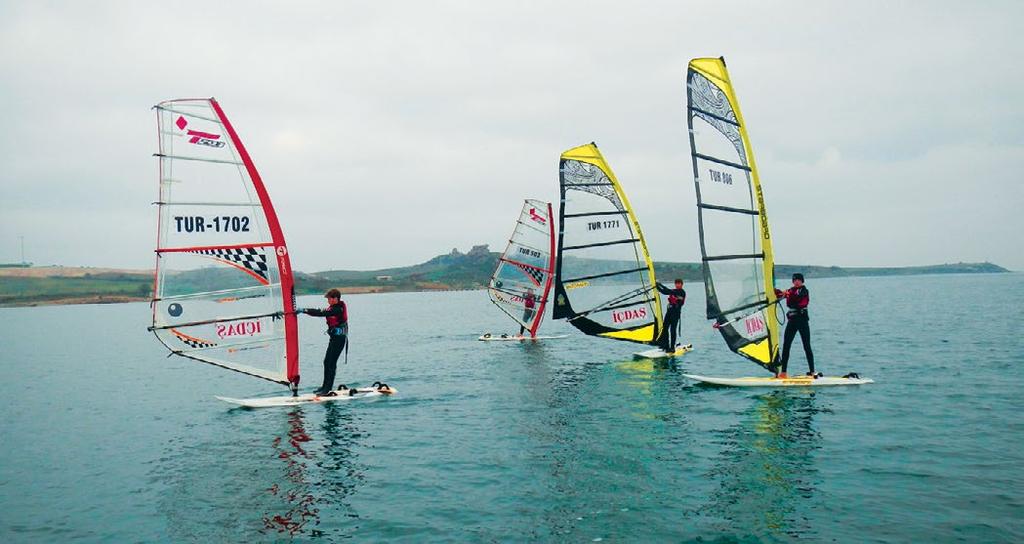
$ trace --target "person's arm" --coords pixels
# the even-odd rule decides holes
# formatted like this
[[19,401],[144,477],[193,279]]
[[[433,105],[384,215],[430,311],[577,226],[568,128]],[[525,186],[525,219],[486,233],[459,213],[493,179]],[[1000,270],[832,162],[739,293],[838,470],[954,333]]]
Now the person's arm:
[[338,316],[345,317],[346,314],[344,305],[343,303],[336,306],[331,306],[324,310],[316,309],[306,309],[306,314],[317,317],[321,317]]
[[680,307],[685,305],[686,298],[686,294],[685,289],[680,289],[679,291],[681,292],[680,301],[679,305]]
[[777,298],[780,299],[788,297],[789,293],[789,291],[783,291],[777,288],[774,290]]
[[655,285],[659,293],[666,295],[671,295],[672,291],[665,286],[659,282],[655,282],[657,283]]

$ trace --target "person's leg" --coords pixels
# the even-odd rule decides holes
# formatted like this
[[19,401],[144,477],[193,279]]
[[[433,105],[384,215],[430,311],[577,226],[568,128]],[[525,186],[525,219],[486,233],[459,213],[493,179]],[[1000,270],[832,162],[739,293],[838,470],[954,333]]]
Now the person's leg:
[[[530,323],[534,316],[534,309],[525,309],[523,316],[523,321],[526,323]],[[519,336],[523,336],[527,328],[521,325]]]
[[339,337],[331,337],[329,343],[324,360],[324,379],[319,391],[325,393],[333,389],[336,370],[337,361],[344,348],[346,339],[343,335]]
[[809,323],[809,319],[803,319],[800,325],[799,330],[800,335],[807,360],[810,374],[814,374],[815,370],[813,353],[811,347],[811,341]]
[[787,323],[784,333],[783,349],[781,363],[781,372],[786,374],[787,370],[788,362],[791,345],[798,328],[794,323],[793,319],[790,319]]
[[671,318],[671,313],[666,313],[666,314],[663,320],[663,329],[656,341],[659,348],[666,352],[670,351],[669,341],[670,339],[669,325]]
[[677,336],[679,319],[679,315],[675,314],[672,319],[672,323],[665,326],[670,327],[670,332],[669,351],[674,351],[675,347],[677,343]]

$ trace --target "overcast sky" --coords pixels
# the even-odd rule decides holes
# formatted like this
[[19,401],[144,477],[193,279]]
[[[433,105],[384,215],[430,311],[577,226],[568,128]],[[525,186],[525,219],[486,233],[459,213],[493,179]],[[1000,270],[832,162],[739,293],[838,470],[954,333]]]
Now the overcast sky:
[[155,102],[176,97],[217,96],[253,156],[274,201],[297,270],[368,269],[421,262],[437,254],[483,242],[502,249],[525,197],[558,201],[557,157],[565,149],[596,140],[635,206],[655,260],[699,260],[694,192],[685,117],[685,72],[691,57],[725,55],[758,158],[778,262],[870,266],[986,260],[1024,270],[1024,105],[1024,4],[1017,2],[585,2],[327,2],[277,6],[227,2],[0,2],[0,261],[19,260],[18,235],[25,236],[28,260],[36,263],[147,268],[153,265],[157,185]]

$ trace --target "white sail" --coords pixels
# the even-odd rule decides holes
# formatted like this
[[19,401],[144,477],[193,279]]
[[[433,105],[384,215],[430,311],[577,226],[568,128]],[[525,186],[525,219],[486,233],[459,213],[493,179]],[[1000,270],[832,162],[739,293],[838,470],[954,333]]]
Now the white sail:
[[217,101],[210,99],[169,100],[155,106],[158,116],[160,179],[154,297],[152,303],[152,332],[174,354],[284,384],[298,385],[298,350],[292,272],[284,238],[270,199],[255,166]]
[[534,337],[542,321],[552,283],[554,264],[554,230],[551,204],[527,199],[524,204],[513,232],[488,285],[488,294],[493,303],[527,331]]

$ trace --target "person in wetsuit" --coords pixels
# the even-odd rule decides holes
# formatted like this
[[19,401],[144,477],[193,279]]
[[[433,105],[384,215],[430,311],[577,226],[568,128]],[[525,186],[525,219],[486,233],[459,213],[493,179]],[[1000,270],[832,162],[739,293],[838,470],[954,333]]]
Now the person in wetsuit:
[[794,273],[792,277],[793,287],[785,291],[776,289],[775,293],[778,298],[785,298],[787,307],[787,323],[785,327],[781,365],[776,377],[787,378],[787,369],[791,346],[795,336],[799,332],[809,367],[808,376],[815,376],[814,361],[811,345],[809,322],[809,317],[807,309],[809,304],[809,293],[804,283],[804,276],[800,273]]
[[[523,322],[528,323],[535,316],[536,296],[532,288],[528,288],[526,293],[524,295],[524,307]],[[520,328],[519,336],[523,336],[526,329],[522,324]]]
[[682,308],[685,303],[686,293],[683,287],[683,280],[678,278],[674,281],[675,289],[670,289],[660,283],[656,283],[656,287],[660,294],[668,295],[668,305],[664,319],[663,330],[658,340],[658,344],[661,349],[667,353],[674,352],[677,340],[678,327]]
[[322,386],[313,393],[316,395],[325,395],[331,392],[333,388],[338,358],[346,347],[348,327],[347,322],[347,307],[341,300],[341,292],[337,289],[330,289],[325,295],[329,305],[327,309],[306,309],[302,312],[311,316],[326,318],[329,341],[324,360],[324,376]]

